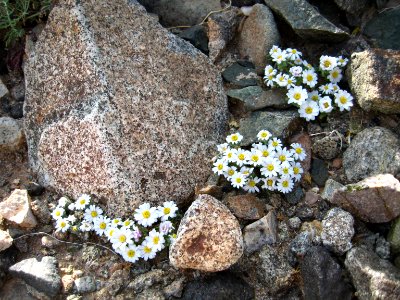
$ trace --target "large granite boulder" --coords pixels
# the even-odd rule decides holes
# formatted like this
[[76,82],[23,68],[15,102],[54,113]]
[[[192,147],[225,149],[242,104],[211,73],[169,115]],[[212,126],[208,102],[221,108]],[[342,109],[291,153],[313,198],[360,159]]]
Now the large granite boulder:
[[29,154],[30,165],[38,174],[42,185],[73,196],[86,192],[105,199],[110,213],[119,214],[129,212],[143,200],[156,204],[170,198],[182,203],[191,193],[195,185],[206,180],[210,172],[209,160],[216,143],[223,139],[227,110],[227,103],[219,73],[205,56],[191,45],[163,29],[137,2],[120,0],[112,1],[72,1],[62,0],[51,12],[46,26],[25,63],[26,90],[25,123]]

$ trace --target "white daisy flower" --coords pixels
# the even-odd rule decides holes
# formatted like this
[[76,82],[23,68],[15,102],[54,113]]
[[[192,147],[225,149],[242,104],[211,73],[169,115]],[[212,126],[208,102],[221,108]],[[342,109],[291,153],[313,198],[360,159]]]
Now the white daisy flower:
[[336,84],[332,84],[332,93],[335,93],[340,91],[340,87]]
[[238,172],[237,172],[232,176],[231,181],[231,183],[234,188],[240,188],[244,186],[246,184],[247,180],[246,176]]
[[158,211],[156,207],[150,207],[150,203],[144,203],[139,206],[135,211],[134,217],[137,222],[141,225],[145,227],[151,226],[152,224],[156,222],[158,217],[159,217]]
[[119,229],[115,229],[114,233],[112,235],[111,242],[114,249],[122,249],[123,247],[127,247],[128,245],[133,244],[133,235],[131,230],[126,228],[123,228]]
[[289,98],[288,103],[293,103],[300,106],[305,102],[308,97],[308,94],[306,89],[304,89],[300,86],[295,86],[295,87],[290,89],[286,95]]
[[127,228],[130,229],[132,225],[133,227],[134,223],[132,220],[128,219],[127,219],[123,221],[122,220],[121,224],[123,228]]
[[352,103],[353,98],[351,94],[346,91],[342,90],[334,94],[335,99],[334,100],[335,102],[338,106],[340,110],[340,111],[347,110],[348,110],[348,112],[353,105],[353,101]]
[[254,168],[250,168],[246,166],[242,166],[239,172],[247,177],[248,176],[253,172]]
[[281,164],[281,169],[280,174],[281,172],[282,177],[292,177],[294,173],[291,164],[289,162],[285,161],[285,162]]
[[65,219],[63,218],[59,218],[58,220],[57,218],[56,225],[56,232],[62,231],[60,232],[66,232],[70,227],[70,226],[69,222]]
[[177,237],[177,235],[178,234],[174,233],[168,236],[168,237],[170,241],[170,244],[173,244],[175,241]]
[[165,240],[163,235],[155,230],[156,229],[152,229],[149,233],[145,240],[150,247],[154,248],[156,252],[161,251],[164,247]]
[[297,160],[303,161],[306,157],[307,155],[304,149],[300,143],[293,143],[291,144],[292,152],[293,157]]
[[277,178],[275,177],[270,177],[263,180],[264,184],[262,185],[262,189],[264,189],[272,191],[276,190],[276,184]]
[[306,100],[318,102],[319,101],[321,97],[317,90],[315,90],[309,93],[308,94],[308,99]]
[[241,166],[246,163],[249,157],[249,152],[245,150],[239,148],[237,151],[236,159],[235,163],[239,166]]
[[229,162],[233,162],[236,161],[236,157],[237,151],[236,149],[228,148],[229,149],[225,150],[223,159]]
[[217,145],[217,149],[220,154],[226,153],[225,152],[229,147],[228,143],[225,143]]
[[277,188],[280,192],[284,193],[288,193],[291,191],[292,191],[294,185],[293,180],[289,177],[283,177],[277,180]]
[[286,87],[287,85],[288,75],[281,73],[279,73],[275,78],[275,82],[281,87]]
[[178,208],[174,201],[163,202],[163,206],[159,207],[158,208],[160,218],[161,216],[161,221],[166,221],[171,218],[174,218],[176,215],[177,210],[178,212]]
[[150,246],[147,242],[144,242],[139,248],[140,251],[142,255],[142,258],[146,261],[150,259],[153,259],[156,255],[156,250]]
[[329,96],[325,96],[319,100],[319,106],[320,112],[329,113],[333,110],[332,101],[330,97]]
[[276,82],[275,78],[275,74],[268,74],[263,77],[264,81],[265,85],[269,87],[274,87],[274,82]]
[[259,192],[259,188],[257,186],[260,180],[258,177],[253,177],[255,178],[248,178],[247,184],[243,186],[243,189],[248,192],[251,193],[257,193]]
[[232,176],[236,173],[237,169],[235,166],[232,166],[228,167],[228,168],[225,174],[225,176],[229,179],[227,180],[231,180]]
[[265,71],[264,74],[267,75],[271,75],[269,74],[275,75],[277,72],[277,70],[272,67],[274,66],[268,65],[265,67]]
[[258,132],[257,137],[259,141],[266,141],[272,136],[271,133],[267,130],[260,130],[262,131]]
[[123,247],[119,252],[122,256],[124,259],[124,260],[129,262],[134,263],[140,259],[141,255],[139,248],[136,245],[132,244],[125,247]]
[[227,169],[228,168],[227,163],[224,159],[218,159],[213,165],[215,166],[212,169],[212,171],[218,175],[221,175],[225,173]]
[[53,219],[58,220],[58,219],[62,219],[63,216],[65,212],[64,208],[60,207],[56,207],[51,214],[53,218]]
[[306,84],[312,88],[317,84],[318,78],[317,73],[314,72],[314,70],[305,70],[302,75],[304,85],[305,84]]
[[288,58],[294,61],[294,60],[299,59],[300,59],[300,58],[302,54],[302,53],[295,49],[289,48],[287,49],[286,50],[286,51]]
[[226,143],[233,144],[237,144],[241,142],[243,138],[243,136],[239,133],[238,132],[227,136],[226,141],[228,142]]
[[86,206],[89,205],[90,201],[90,196],[86,194],[83,194],[76,200],[75,205],[75,209],[81,210],[85,209]]
[[112,226],[108,226],[108,228],[105,232],[105,234],[109,241],[111,241],[114,235],[114,233],[119,229],[116,227]]
[[269,55],[271,55],[278,52],[282,52],[282,51],[278,46],[274,45],[273,45],[269,52]]
[[313,70],[314,72],[314,69],[312,65],[305,60],[303,60],[303,66],[310,70]]
[[263,160],[262,152],[256,149],[252,149],[252,150],[249,155],[248,159],[248,163],[254,166],[257,166],[261,164]]
[[302,167],[300,163],[297,162],[292,164],[293,173],[293,177],[295,181],[296,182],[300,181],[301,177],[303,173],[304,172]]
[[165,221],[160,223],[159,228],[160,233],[163,233],[161,234],[166,235],[171,232],[174,228],[173,224],[171,224],[173,223],[169,221]]
[[65,219],[71,224],[72,224],[76,222],[77,220],[77,219],[74,215],[70,215]]
[[337,62],[338,66],[343,67],[347,65],[348,61],[348,59],[346,58],[342,58],[344,57],[340,56],[337,58]]
[[282,142],[281,140],[277,138],[273,138],[273,139],[269,141],[268,147],[272,150],[276,150],[278,147],[282,147]]
[[300,57],[299,59],[295,59],[294,62],[295,65],[303,65],[303,61]]
[[79,227],[79,230],[83,232],[88,232],[92,230],[93,228],[93,227],[92,223],[89,222],[85,220],[84,219]]
[[289,70],[289,71],[294,77],[298,77],[302,76],[302,74],[303,70],[301,66],[293,66],[295,67],[291,67]]
[[328,83],[330,84],[321,85],[319,88],[320,91],[325,94],[331,94],[333,91],[333,87],[332,83]]
[[296,86],[296,80],[293,76],[289,76],[287,79],[287,86],[285,86],[289,89],[292,88]]
[[107,232],[110,227],[111,220],[106,216],[98,216],[94,221],[94,225],[93,227],[95,232],[100,236],[101,236]]
[[337,66],[337,59],[336,57],[326,56],[321,56],[320,59],[320,66],[321,70],[331,71],[332,70]]
[[111,220],[111,225],[115,227],[123,225],[122,224],[121,218],[115,218]]
[[292,158],[292,154],[286,147],[280,148],[282,147],[278,147],[276,150],[276,156],[278,160],[282,163],[283,163],[287,161],[289,162],[294,160],[293,156]]
[[102,215],[103,211],[102,209],[94,205],[90,205],[85,211],[84,217],[86,221],[93,222],[98,216]]
[[256,147],[253,148],[261,151],[261,155],[263,158],[264,159],[268,157],[273,156],[275,154],[275,150],[272,148],[267,147],[269,146],[262,144],[260,144]]
[[284,51],[278,51],[276,52],[271,55],[272,61],[277,62],[275,63],[280,64],[285,61],[286,61],[287,57],[288,59],[286,52]]
[[269,157],[267,158],[266,158],[262,167],[260,170],[261,174],[266,177],[276,177],[280,171],[281,170],[280,165],[280,161],[273,157]]
[[69,199],[65,197],[61,197],[58,201],[58,206],[63,207],[63,208],[69,203],[70,203]]
[[329,72],[328,79],[329,80],[333,83],[339,83],[343,76],[342,74],[342,70],[339,68],[337,67],[335,68]]
[[313,101],[306,101],[299,109],[298,111],[300,115],[300,117],[304,118],[308,121],[313,120],[315,120],[315,117],[319,115],[319,108],[318,103],[317,103]]

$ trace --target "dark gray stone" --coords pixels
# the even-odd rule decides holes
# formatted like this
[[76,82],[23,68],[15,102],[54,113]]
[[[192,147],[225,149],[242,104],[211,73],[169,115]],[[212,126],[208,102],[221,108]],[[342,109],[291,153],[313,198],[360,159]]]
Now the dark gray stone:
[[343,10],[351,14],[357,14],[361,12],[369,3],[369,0],[334,0],[335,3]]
[[57,295],[61,287],[61,279],[58,273],[57,261],[55,257],[46,256],[40,259],[34,258],[25,259],[10,267],[9,271],[12,276],[23,279],[26,283],[30,285],[39,291],[53,297]]
[[304,193],[303,189],[299,186],[297,186],[290,193],[284,194],[286,201],[292,205],[295,205],[300,202],[300,200],[304,197]]
[[390,259],[390,244],[384,237],[380,236],[376,239],[375,252],[380,258],[385,259]]
[[399,217],[395,220],[394,220],[389,233],[388,236],[388,241],[390,242],[391,246],[391,250],[396,254],[400,253],[400,217]]
[[314,7],[305,0],[263,0],[271,9],[285,20],[299,36],[305,39],[311,39],[321,41],[328,41],[332,42],[342,41],[349,38],[349,33],[337,27],[320,14]]
[[251,114],[248,118],[241,119],[239,131],[244,137],[242,141],[242,146],[251,144],[257,140],[257,134],[259,131],[264,129],[270,131],[274,137],[286,138],[301,130],[302,126],[304,123],[300,117],[297,111],[275,111],[271,112],[267,111],[256,111]]
[[400,172],[400,142],[396,135],[386,128],[380,127],[374,127],[365,129],[355,136],[347,150],[344,152],[343,159],[343,164],[347,178],[351,181],[358,181],[363,179],[372,175],[389,173],[394,175]]
[[345,265],[349,272],[357,292],[357,295],[360,300],[379,299],[400,299],[400,270],[398,269],[386,260],[381,259],[372,251],[359,247],[355,247],[346,254]]
[[298,217],[303,221],[311,221],[309,220],[313,219],[313,212],[312,208],[307,205],[301,205],[296,208],[296,213],[295,213],[297,217]]
[[289,247],[289,251],[290,255],[294,255],[295,259],[300,258],[304,257],[304,256],[308,250],[313,244],[311,233],[307,231],[306,231],[299,233],[290,243]]
[[236,89],[228,90],[226,95],[232,98],[230,102],[236,105],[241,106],[247,111],[253,111],[261,109],[266,107],[281,108],[286,108],[290,106],[287,103],[286,96],[284,90],[276,89],[265,91],[259,86],[250,86],[240,89]]
[[28,192],[29,195],[32,196],[38,196],[42,195],[45,190],[45,188],[39,184],[34,182],[29,182],[25,187]]
[[325,183],[324,189],[323,190],[321,194],[321,197],[325,200],[331,201],[333,198],[333,196],[334,192],[344,187],[345,186],[338,182],[332,179],[328,179]]
[[189,282],[183,291],[182,300],[213,300],[217,299],[222,300],[249,300],[254,299],[254,289],[243,280],[235,275],[229,273],[223,272],[202,280]]
[[334,260],[330,254],[324,247],[318,246],[314,246],[309,249],[300,265],[301,275],[303,279],[303,290],[305,299],[322,299],[326,300],[347,299],[352,299],[352,290],[349,284],[345,282],[343,275],[343,271],[339,264]]
[[322,160],[315,158],[312,160],[311,167],[311,176],[313,181],[319,186],[324,186],[326,181],[328,180],[328,169],[326,163]]
[[10,248],[0,252],[0,287],[2,286],[4,282],[3,281],[5,278],[8,272],[9,267],[15,262],[17,251],[14,247],[10,247]]
[[400,50],[400,31],[397,29],[400,28],[400,7],[389,9],[380,13],[374,18],[367,23],[364,29],[364,34],[370,37],[373,41],[379,48]]
[[225,81],[234,85],[241,87],[253,86],[257,85],[257,79],[258,77],[256,73],[255,69],[249,67],[245,67],[238,63],[234,63],[228,67],[222,72],[222,76]]
[[0,80],[0,99],[2,99],[5,95],[9,94],[9,91],[5,84],[3,83],[1,79]]
[[205,28],[201,25],[196,25],[185,30],[180,33],[179,36],[185,40],[188,41],[194,46],[201,51],[207,55],[209,51],[208,46],[208,39],[207,34]]

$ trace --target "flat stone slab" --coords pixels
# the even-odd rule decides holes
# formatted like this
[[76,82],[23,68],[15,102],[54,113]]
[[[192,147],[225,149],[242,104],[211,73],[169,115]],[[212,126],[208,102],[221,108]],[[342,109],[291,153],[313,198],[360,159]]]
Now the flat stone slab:
[[72,1],[62,0],[50,13],[47,24],[25,63],[26,96],[25,109],[26,114],[25,123],[31,168],[38,173],[39,183],[60,193],[76,197],[83,193],[88,193],[107,200],[108,212],[119,216],[127,213],[144,201],[159,204],[170,198],[180,203],[187,199],[197,185],[204,182],[210,174],[209,160],[217,144],[224,139],[227,116],[227,101],[224,93],[220,74],[207,57],[187,42],[167,31],[135,1]]

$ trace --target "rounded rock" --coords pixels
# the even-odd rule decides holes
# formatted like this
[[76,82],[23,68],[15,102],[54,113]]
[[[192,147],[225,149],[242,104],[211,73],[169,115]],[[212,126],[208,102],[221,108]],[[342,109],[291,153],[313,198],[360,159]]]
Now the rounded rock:
[[169,256],[171,264],[177,268],[188,269],[195,269],[210,272],[215,272],[227,269],[236,262],[243,255],[243,240],[241,230],[238,222],[226,206],[216,199],[208,195],[200,195],[192,204],[187,211],[184,216],[179,227],[176,240],[170,247]]

